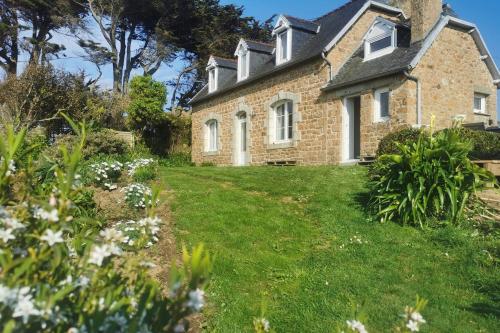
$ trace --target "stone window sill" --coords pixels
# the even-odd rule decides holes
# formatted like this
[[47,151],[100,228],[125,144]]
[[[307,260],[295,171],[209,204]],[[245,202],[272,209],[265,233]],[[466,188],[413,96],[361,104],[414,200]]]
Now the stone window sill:
[[269,144],[267,148],[270,150],[277,149],[284,149],[291,148],[295,147],[295,142],[293,141],[288,141],[290,142],[285,142]]
[[214,156],[219,155],[219,151],[205,151],[207,152],[203,152],[203,156]]
[[480,116],[490,117],[491,115],[488,113],[474,111],[474,114]]

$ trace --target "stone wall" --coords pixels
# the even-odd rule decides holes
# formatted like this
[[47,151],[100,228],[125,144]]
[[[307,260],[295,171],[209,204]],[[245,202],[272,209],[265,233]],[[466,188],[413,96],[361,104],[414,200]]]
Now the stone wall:
[[[419,77],[422,83],[422,99],[423,121],[424,125],[430,125],[431,114],[436,116],[436,125],[440,128],[451,126],[455,116],[464,115],[466,123],[485,122],[496,122],[497,116],[497,88],[493,83],[492,77],[484,61],[480,59],[481,55],[471,35],[465,31],[447,27],[442,31],[426,54],[411,74]],[[484,93],[488,92],[487,105],[488,115],[478,115],[473,112],[473,99],[475,91]]]
[[[293,161],[300,165],[339,164],[342,157],[342,121],[344,113],[344,97],[353,95],[360,96],[361,106],[361,156],[374,155],[380,139],[389,132],[416,123],[416,83],[408,80],[402,75],[375,80],[335,91],[325,92],[321,90],[328,78],[328,68],[322,59],[317,58],[208,100],[193,107],[192,121],[193,125],[192,156],[195,163],[211,162],[220,165],[233,165],[235,161],[235,136],[234,129],[235,115],[242,110],[247,112],[249,148],[248,162],[252,165],[263,165],[270,162]],[[436,115],[438,127],[449,127],[455,116],[465,114],[467,122],[475,122],[487,119],[496,119],[496,88],[471,36],[465,32],[446,27],[412,74],[419,77],[422,83],[422,107],[424,124],[429,124],[431,115]],[[268,127],[270,103],[284,96],[292,96],[295,101],[294,128],[296,134],[292,143],[283,146],[270,144]],[[336,71],[360,47],[362,38],[377,16],[386,16],[370,9],[335,47],[328,56]],[[390,107],[391,120],[385,122],[374,122],[374,90],[383,87],[389,87],[391,92]],[[204,153],[204,123],[211,118],[219,120],[219,150],[215,153]],[[473,114],[473,93],[478,90],[491,92],[488,102],[489,116]]]

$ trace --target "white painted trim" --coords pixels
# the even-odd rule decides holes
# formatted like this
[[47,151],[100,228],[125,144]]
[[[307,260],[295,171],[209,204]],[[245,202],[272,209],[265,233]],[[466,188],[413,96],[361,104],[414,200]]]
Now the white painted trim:
[[272,36],[274,36],[278,34],[287,29],[290,29],[291,27],[290,23],[286,17],[283,15],[281,13],[276,22],[276,24],[272,32]]
[[[212,93],[217,91],[218,87],[218,79],[219,73],[218,67],[208,68],[208,74],[209,78],[208,81],[208,93]],[[213,79],[211,75],[211,74],[212,70],[214,72]],[[211,85],[212,81],[214,82],[213,86]]]
[[[374,105],[373,112],[374,110],[373,118],[373,122],[376,123],[383,123],[389,121],[391,117],[390,113],[391,97],[391,91],[387,86],[386,88],[382,88],[375,90],[374,95]],[[387,93],[385,92],[389,93],[388,109],[389,107],[389,116],[382,117],[381,114],[381,110],[380,97],[382,93]]]
[[329,44],[325,47],[324,52],[330,52],[331,50],[359,19],[369,8],[373,7],[386,10],[392,12],[400,14],[406,19],[407,17],[401,9],[384,4],[376,1],[371,0],[366,2],[363,6],[356,14],[347,24],[333,39]]
[[[282,32],[278,34],[277,33],[276,42],[276,66],[282,65],[282,64],[286,63],[291,60],[292,56],[292,45],[293,29],[289,28],[288,29],[288,30]],[[287,34],[287,55],[286,59],[280,59],[282,58],[281,51],[281,40],[280,36],[283,32]]]
[[[364,44],[364,61],[368,61],[385,55],[390,54],[396,49],[397,45],[397,30],[395,24],[383,18],[376,18],[368,31],[363,38]],[[385,38],[391,36],[391,46],[385,48],[371,53],[371,43],[378,41]],[[392,30],[380,35],[374,37],[368,38],[371,33],[376,25],[381,23],[391,27]]]

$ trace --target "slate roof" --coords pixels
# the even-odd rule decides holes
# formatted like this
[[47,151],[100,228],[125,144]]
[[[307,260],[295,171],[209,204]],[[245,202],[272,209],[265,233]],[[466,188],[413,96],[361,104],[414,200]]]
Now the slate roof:
[[412,44],[410,47],[401,47],[397,48],[390,54],[373,59],[369,61],[364,61],[364,47],[359,48],[355,54],[348,60],[329,84],[323,90],[334,89],[361,82],[380,77],[391,75],[408,69],[411,63],[422,47],[422,42]]
[[213,57],[218,66],[223,67],[234,69],[237,69],[237,61],[234,59],[229,59],[215,56],[211,56]]
[[274,49],[274,45],[256,41],[245,39],[245,43],[247,44],[248,48],[248,49],[259,52],[271,54],[272,53]]
[[282,71],[296,65],[320,56],[324,48],[331,42],[332,38],[340,32],[364,5],[369,0],[352,0],[331,12],[313,21],[316,24],[321,26],[319,33],[312,35],[309,41],[305,43],[302,48],[293,56],[291,61],[276,67],[274,57],[264,64],[258,70],[259,74],[250,77],[243,81],[237,82],[237,78],[236,73],[233,79],[223,83],[219,86],[217,91],[208,95],[208,87],[206,86],[191,100],[190,104],[195,104],[205,99],[222,94],[228,91],[247,84],[254,81],[271,74]]
[[319,26],[319,24],[315,22],[311,21],[304,20],[302,19],[287,15],[283,15],[288,21],[292,27],[308,31],[316,32]]

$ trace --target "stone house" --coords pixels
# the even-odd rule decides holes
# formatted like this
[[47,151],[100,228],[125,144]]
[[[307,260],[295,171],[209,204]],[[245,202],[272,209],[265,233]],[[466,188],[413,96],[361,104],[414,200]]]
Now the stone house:
[[439,128],[451,126],[454,120],[460,119],[466,123],[484,123],[488,126],[497,126],[497,90],[500,85],[500,74],[476,25],[459,19],[449,5],[443,5],[442,0],[352,0],[341,7],[313,21],[280,15],[273,32],[275,43],[268,44],[242,39],[236,47],[235,59],[225,59],[212,56],[207,67],[209,82],[192,100],[192,159],[196,163],[210,162],[219,165],[250,165],[283,164],[313,165],[354,163],[366,157],[374,155],[380,139],[389,132],[405,126],[428,126],[433,115]]

